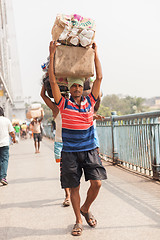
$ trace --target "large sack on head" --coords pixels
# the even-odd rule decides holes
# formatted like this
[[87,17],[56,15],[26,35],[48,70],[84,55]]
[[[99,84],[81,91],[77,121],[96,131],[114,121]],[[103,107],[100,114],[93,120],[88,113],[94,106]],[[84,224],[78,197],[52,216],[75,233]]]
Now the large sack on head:
[[27,113],[26,115],[27,119],[35,118],[37,118],[35,117],[40,118],[44,116],[44,112],[43,108],[38,108],[40,109],[30,109]]
[[58,14],[55,21],[54,25],[52,29],[52,37],[53,41],[58,41],[64,44],[68,45],[81,46],[86,47],[90,46],[93,42],[95,35],[95,21],[90,18],[85,18],[77,14],[71,15]]
[[19,119],[12,119],[12,125],[19,124]]
[[64,30],[67,25],[70,29],[71,27],[71,16],[69,15],[59,14],[56,16],[56,20],[55,21],[51,32],[53,41],[57,41],[59,38],[59,37]]
[[33,103],[32,105],[31,103],[30,109],[37,109],[41,108],[41,104],[39,103]]
[[87,78],[93,76],[94,76],[94,52],[93,48],[89,48],[77,47],[61,45],[56,48],[54,67],[55,69],[55,76],[58,77],[83,77]]

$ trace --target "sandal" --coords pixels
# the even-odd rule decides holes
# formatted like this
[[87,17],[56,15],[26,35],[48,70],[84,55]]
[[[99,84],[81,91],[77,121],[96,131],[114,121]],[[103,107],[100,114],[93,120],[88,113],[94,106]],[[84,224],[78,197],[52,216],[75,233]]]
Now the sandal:
[[71,234],[74,236],[80,236],[82,234],[82,230],[83,230],[82,224],[78,223],[76,223],[73,228]]
[[[97,224],[97,220],[95,218],[92,214],[93,213],[89,212],[85,213],[80,210],[81,214],[85,217],[86,221],[90,227],[95,228]],[[93,223],[94,220],[94,225]]]
[[70,201],[67,199],[66,198],[64,202],[63,203],[64,208],[65,207],[70,206]]

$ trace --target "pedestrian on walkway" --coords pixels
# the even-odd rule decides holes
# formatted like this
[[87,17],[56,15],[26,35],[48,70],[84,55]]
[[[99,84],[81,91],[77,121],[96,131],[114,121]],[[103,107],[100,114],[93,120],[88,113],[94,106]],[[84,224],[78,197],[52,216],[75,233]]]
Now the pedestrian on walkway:
[[[96,149],[96,145],[94,139],[94,133],[93,120],[94,106],[99,94],[102,77],[102,71],[97,51],[97,47],[95,43],[91,46],[95,49],[95,59],[96,79],[93,84],[92,91],[87,97],[82,97],[83,89],[84,79],[76,79],[68,78],[68,86],[71,96],[69,100],[62,96],[54,74],[54,57],[57,43],[50,42],[50,54],[49,77],[53,96],[62,116],[62,135],[63,145],[61,165],[61,182],[62,188],[71,187],[71,200],[76,219],[76,223],[73,228],[72,235],[77,236],[82,235],[82,223],[81,214],[84,216],[89,226],[94,227],[96,226],[97,222],[90,210],[90,206],[96,198],[100,189],[102,180],[107,178],[105,169],[102,165],[101,160]],[[80,181],[82,174],[82,169],[84,170],[85,180],[90,180],[90,186],[88,190],[86,199],[83,205],[80,208],[80,196],[79,192],[80,186]]]
[[19,142],[20,136],[20,127],[18,123],[16,123],[14,127],[15,130],[16,142]]
[[[61,153],[63,145],[62,140],[62,122],[60,113],[58,108],[56,104],[52,101],[51,100],[47,95],[46,97],[46,91],[44,83],[41,90],[41,96],[46,104],[52,111],[54,120],[55,120],[56,126],[55,136],[54,147],[54,151],[56,162],[60,162],[61,158]],[[65,207],[70,206],[70,189],[68,188],[64,188],[65,192],[65,199],[63,203],[64,208]],[[68,94],[64,94],[63,96],[67,98],[68,98]]]
[[12,124],[8,118],[4,117],[4,111],[2,107],[0,107],[0,181],[3,185],[7,185],[8,183],[6,179],[7,175],[8,166],[9,156],[9,138],[11,135],[12,139],[12,142],[15,143],[16,143],[14,129],[12,125]]
[[33,126],[30,121],[29,128],[29,132],[30,140],[33,136]]
[[21,134],[21,138],[23,139],[27,139],[27,125],[25,121],[24,124],[23,122],[20,128]]
[[35,117],[31,123],[33,126],[33,137],[34,141],[35,151],[36,155],[38,153],[40,153],[40,142],[42,141],[41,130],[41,123],[43,119],[43,118],[42,116],[39,120],[36,116],[36,119]]

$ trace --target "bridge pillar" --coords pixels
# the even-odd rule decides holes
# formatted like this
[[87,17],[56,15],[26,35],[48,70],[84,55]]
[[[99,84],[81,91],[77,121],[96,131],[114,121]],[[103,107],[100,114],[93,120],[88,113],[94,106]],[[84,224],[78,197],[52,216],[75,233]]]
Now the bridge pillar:
[[114,116],[118,116],[117,115],[115,111],[113,112],[111,112],[111,116],[112,132],[112,153],[113,165],[116,165],[118,163],[118,159],[117,144],[116,129],[115,127],[117,123],[114,121]]
[[159,136],[159,129],[158,118],[155,118],[153,122],[152,128],[152,132],[154,144],[154,153],[152,161],[153,178],[153,179],[158,180],[160,180],[160,153]]

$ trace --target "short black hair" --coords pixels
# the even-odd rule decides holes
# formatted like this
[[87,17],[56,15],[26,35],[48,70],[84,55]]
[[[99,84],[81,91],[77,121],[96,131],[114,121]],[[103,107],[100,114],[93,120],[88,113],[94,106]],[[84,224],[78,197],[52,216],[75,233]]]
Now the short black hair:
[[0,107],[0,116],[4,116],[4,111],[2,107]]

